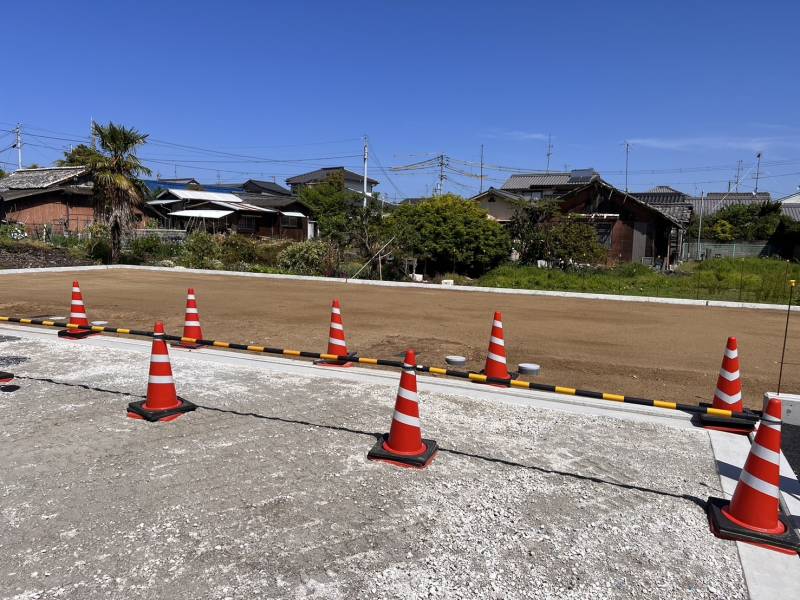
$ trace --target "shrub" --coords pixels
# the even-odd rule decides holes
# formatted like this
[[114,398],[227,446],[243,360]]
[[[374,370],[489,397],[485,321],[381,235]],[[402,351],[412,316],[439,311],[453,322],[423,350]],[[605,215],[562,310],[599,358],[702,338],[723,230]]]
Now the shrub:
[[[219,248],[219,257],[226,267],[234,267],[239,263],[250,263],[255,261],[256,257],[255,241],[250,238],[237,234],[231,234],[222,238]],[[233,269],[237,271],[243,269]]]
[[100,260],[104,263],[109,263],[111,259],[111,238],[109,229],[106,225],[96,223],[89,226],[84,232],[88,235],[84,241],[85,254],[89,257],[96,260]]
[[297,243],[290,245],[280,252],[278,256],[278,266],[281,270],[300,275],[321,275],[325,273],[327,259],[329,252],[328,246],[325,242],[311,240]]
[[28,236],[27,232],[24,226],[14,223],[8,224],[0,224],[0,238],[4,238],[14,240],[21,240],[27,238]]
[[276,267],[278,263],[278,257],[281,251],[292,245],[294,242],[282,240],[276,241],[266,241],[260,242],[255,245],[255,258],[257,263],[269,267]]
[[[191,268],[222,268],[222,263],[218,260],[219,252],[219,247],[217,242],[213,236],[203,231],[199,231],[193,233],[186,237],[182,248],[181,257],[181,263],[185,266]],[[216,267],[216,263],[219,263],[220,267]]]
[[134,239],[130,245],[129,255],[140,262],[151,262],[171,258],[179,253],[179,247],[175,244],[164,241],[154,234]]

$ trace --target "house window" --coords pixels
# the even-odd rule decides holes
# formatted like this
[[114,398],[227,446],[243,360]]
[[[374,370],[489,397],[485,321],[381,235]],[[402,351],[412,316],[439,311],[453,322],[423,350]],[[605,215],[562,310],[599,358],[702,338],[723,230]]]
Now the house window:
[[300,228],[300,219],[297,217],[281,215],[281,227],[285,229],[289,228],[291,229]]
[[246,216],[242,215],[244,216],[240,216],[237,227],[237,231],[247,233],[254,233],[256,230],[256,216]]
[[496,201],[497,200],[493,197],[489,197],[487,201],[490,203],[495,203]]
[[611,244],[612,231],[614,222],[598,222],[594,224],[597,235],[598,242],[606,248],[610,248]]

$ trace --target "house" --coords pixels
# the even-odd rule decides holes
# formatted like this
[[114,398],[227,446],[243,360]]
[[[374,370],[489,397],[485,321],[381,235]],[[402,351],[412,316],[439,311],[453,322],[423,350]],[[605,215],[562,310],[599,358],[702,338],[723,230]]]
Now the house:
[[156,199],[147,203],[148,208],[167,229],[202,229],[213,232],[229,232],[257,236],[283,238],[301,241],[309,238],[309,219],[307,210],[300,212],[298,200],[291,196],[278,197],[259,194],[221,192],[175,188],[167,188],[158,193]]
[[559,197],[568,192],[584,185],[599,177],[598,173],[592,168],[571,170],[567,172],[539,172],[514,174],[501,186],[501,190],[529,200],[539,200]]
[[[559,173],[553,179],[547,174],[532,174],[512,175],[501,189],[492,188],[470,199],[487,211],[489,217],[503,224],[509,223],[517,209],[531,203],[549,200],[558,202],[563,213],[586,222],[595,228],[599,240],[608,250],[608,262],[612,264],[623,262],[638,262],[667,268],[674,264],[678,256],[685,224],[674,216],[606,182],[594,170],[583,170],[579,172]],[[505,189],[510,181],[513,188]]]
[[566,193],[558,198],[562,211],[572,217],[584,220],[596,229],[599,241],[608,249],[608,262],[612,264],[626,262],[633,262],[654,265],[667,270],[678,261],[685,226],[678,219],[629,193],[620,190],[597,176],[592,178],[589,182]]
[[800,222],[800,191],[780,199],[782,214],[790,218],[795,221]]
[[632,192],[631,195],[673,217],[685,227],[688,227],[692,216],[693,208],[692,200],[687,194],[668,186],[657,186],[645,192]]
[[30,234],[41,231],[46,225],[50,233],[61,235],[72,232],[80,232],[93,223],[94,219],[93,200],[93,186],[85,167],[77,167],[59,167],[20,169],[0,180],[0,220],[23,224]]
[[[331,176],[341,175],[344,181],[345,188],[351,191],[359,194],[363,193],[363,184],[364,178],[362,174],[358,174],[343,167],[340,166],[336,167],[327,167],[288,178],[286,182],[291,188],[292,193],[297,194],[305,186],[309,186],[327,182]],[[371,178],[367,178],[367,193],[371,195],[374,187],[378,185],[378,181]]]
[[700,197],[692,197],[688,199],[693,204],[693,212],[696,214],[702,214],[705,218],[713,215],[721,209],[736,205],[741,205],[764,204],[772,201],[771,194],[767,192],[749,193],[751,192],[712,192]]

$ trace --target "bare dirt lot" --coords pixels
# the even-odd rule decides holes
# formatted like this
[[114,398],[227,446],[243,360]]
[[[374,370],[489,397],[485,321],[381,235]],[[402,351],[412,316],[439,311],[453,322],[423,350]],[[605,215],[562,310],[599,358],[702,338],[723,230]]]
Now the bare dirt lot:
[[[15,316],[63,316],[69,313],[70,283],[74,276],[80,281],[90,320],[104,320],[118,327],[149,328],[155,319],[163,319],[169,332],[181,333],[186,288],[195,286],[205,337],[236,342],[257,343],[324,352],[328,333],[330,299],[341,299],[349,349],[365,356],[393,358],[409,347],[417,350],[420,363],[442,365],[446,354],[466,355],[469,368],[481,369],[487,346],[493,310],[503,311],[509,365],[532,360],[542,365],[541,382],[683,402],[711,401],[727,335],[738,337],[746,404],[760,409],[762,393],[776,387],[786,313],[776,311],[732,309],[450,291],[429,287],[415,289],[186,273],[115,270],[0,276],[0,313]],[[782,389],[789,392],[800,392],[800,325],[794,324],[789,339]]]

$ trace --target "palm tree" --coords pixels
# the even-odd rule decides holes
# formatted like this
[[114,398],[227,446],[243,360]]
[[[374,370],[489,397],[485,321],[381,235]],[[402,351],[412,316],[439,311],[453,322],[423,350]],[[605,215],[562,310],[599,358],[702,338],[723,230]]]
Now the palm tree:
[[95,220],[107,224],[111,238],[111,263],[119,262],[123,236],[131,231],[134,221],[134,208],[141,205],[146,195],[146,189],[139,177],[143,175],[150,175],[151,171],[143,165],[136,155],[137,147],[146,143],[148,135],[126,127],[109,122],[107,126],[93,123],[93,133],[100,145],[95,155],[89,157],[88,164],[94,187],[94,204]]

